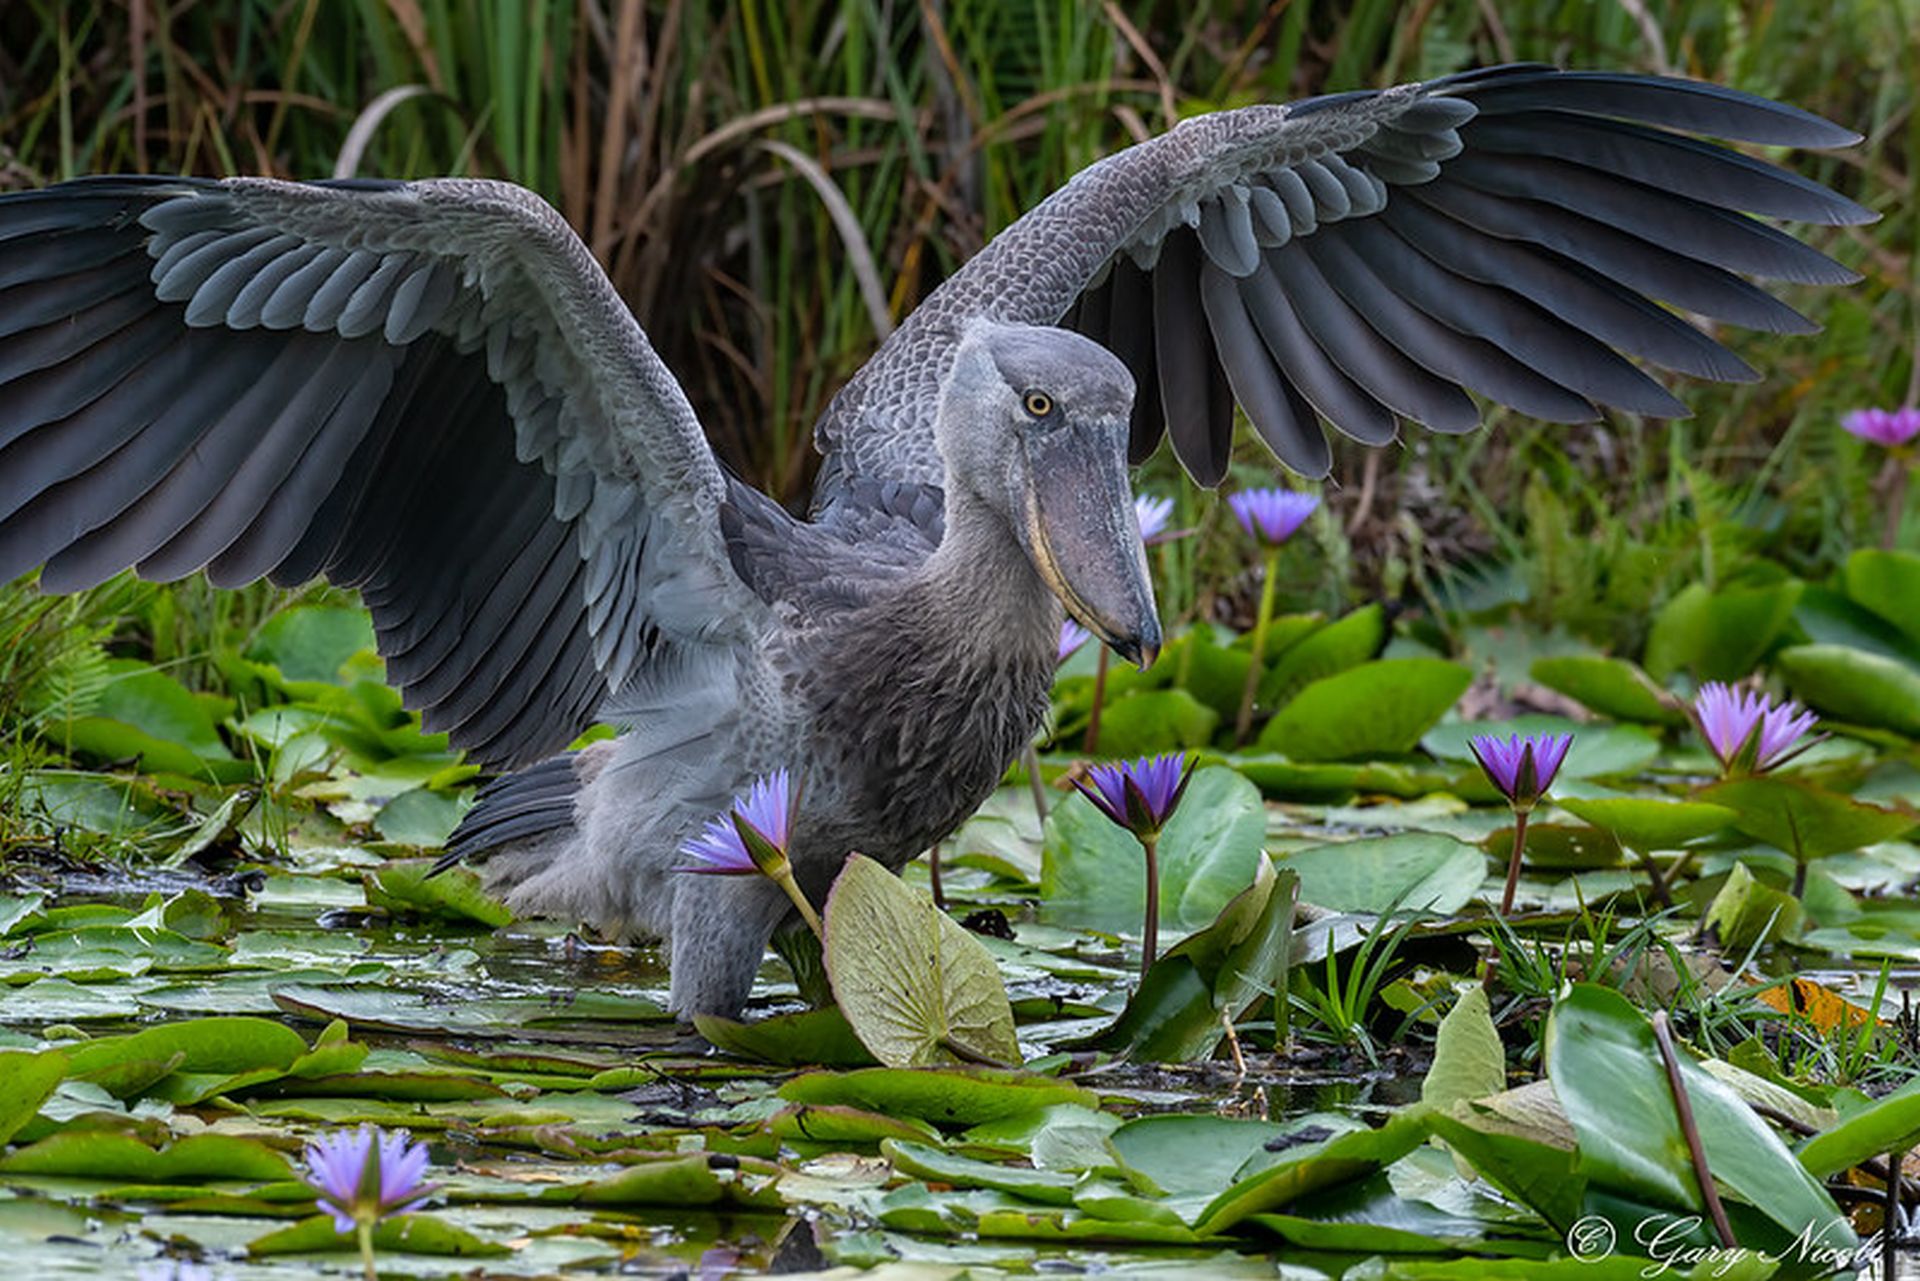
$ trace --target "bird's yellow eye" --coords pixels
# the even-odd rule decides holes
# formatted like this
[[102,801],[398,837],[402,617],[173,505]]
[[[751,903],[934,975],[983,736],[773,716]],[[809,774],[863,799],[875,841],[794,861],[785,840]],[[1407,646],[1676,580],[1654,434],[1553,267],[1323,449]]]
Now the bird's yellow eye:
[[1045,393],[1037,390],[1027,392],[1024,397],[1024,407],[1027,413],[1036,418],[1045,418],[1053,412],[1055,406],[1052,398]]

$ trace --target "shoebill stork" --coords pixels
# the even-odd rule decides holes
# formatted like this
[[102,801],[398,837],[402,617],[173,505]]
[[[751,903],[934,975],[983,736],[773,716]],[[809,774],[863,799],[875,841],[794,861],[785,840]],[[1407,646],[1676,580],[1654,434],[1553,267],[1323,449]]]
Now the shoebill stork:
[[[1203,115],[1091,165],[1004,231],[925,301],[840,391],[815,429],[823,461],[809,519],[798,519],[721,468],[684,393],[582,244],[551,208],[518,187],[481,180],[317,182],[106,177],[0,198],[0,579],[40,567],[45,591],[73,592],[128,568],[162,581],[204,569],[217,585],[327,579],[362,592],[393,683],[472,760],[504,772],[452,839],[517,909],[670,940],[674,1010],[737,1011],[788,902],[764,879],[677,876],[682,842],[758,775],[786,766],[805,797],[792,840],[799,881],[816,902],[850,849],[899,867],[961,822],[992,789],[1043,717],[1063,608],[1124,656],[1150,662],[1161,638],[1125,472],[1166,437],[1190,476],[1212,487],[1225,475],[1237,405],[1282,464],[1312,478],[1331,466],[1325,426],[1367,445],[1388,446],[1407,423],[1450,434],[1474,429],[1484,400],[1556,423],[1593,422],[1603,408],[1667,418],[1687,410],[1644,366],[1725,382],[1758,375],[1685,314],[1777,333],[1816,328],[1750,279],[1837,285],[1856,276],[1772,223],[1864,223],[1873,215],[1827,188],[1706,138],[1799,148],[1845,147],[1857,136],[1796,108],[1697,82],[1513,65],[1418,84]],[[625,731],[576,753],[562,749],[596,719]]]

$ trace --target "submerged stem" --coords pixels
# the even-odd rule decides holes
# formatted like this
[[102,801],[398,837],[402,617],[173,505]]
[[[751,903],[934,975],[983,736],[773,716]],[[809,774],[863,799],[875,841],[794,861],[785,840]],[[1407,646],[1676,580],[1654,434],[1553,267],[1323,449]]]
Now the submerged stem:
[[1249,666],[1236,723],[1233,742],[1236,747],[1243,745],[1250,730],[1256,696],[1263,672],[1263,659],[1266,636],[1275,601],[1279,551],[1275,548],[1267,552],[1261,594],[1250,651]]
[[1510,912],[1515,895],[1522,860],[1529,810],[1515,810],[1515,830],[1512,850],[1499,912],[1503,916]]
[[1146,894],[1141,975],[1143,981],[1156,959],[1159,909],[1159,881],[1157,865],[1157,837],[1153,839],[1142,838],[1141,842],[1144,852],[1146,876]]

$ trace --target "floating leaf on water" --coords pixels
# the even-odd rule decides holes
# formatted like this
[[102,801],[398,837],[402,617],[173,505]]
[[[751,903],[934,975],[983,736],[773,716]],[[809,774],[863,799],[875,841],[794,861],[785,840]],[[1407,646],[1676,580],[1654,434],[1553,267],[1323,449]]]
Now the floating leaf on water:
[[1076,1175],[1040,1169],[1004,1165],[963,1156],[920,1142],[889,1138],[881,1143],[881,1152],[902,1174],[961,1187],[986,1188],[1044,1204],[1072,1205],[1074,1188],[1079,1181]]
[[1844,580],[1847,597],[1897,628],[1910,641],[1920,642],[1920,557],[1908,552],[1867,548],[1854,551],[1849,557],[1844,570]]
[[1734,780],[1713,785],[1700,792],[1702,799],[1735,810],[1734,825],[1743,832],[1782,850],[1802,862],[1894,839],[1913,829],[1917,820],[1912,814],[1863,803],[1803,781],[1775,775]]
[[498,928],[513,922],[512,912],[484,891],[479,876],[466,867],[456,867],[438,875],[429,875],[434,860],[420,859],[389,863],[362,876],[368,904],[401,915],[421,916]]
[[1571,733],[1574,741],[1557,775],[1561,780],[1611,777],[1638,773],[1660,756],[1660,739],[1640,726],[1616,725],[1589,725],[1559,717],[1540,715],[1523,715],[1503,721],[1454,721],[1435,727],[1422,738],[1421,747],[1438,758],[1465,763],[1474,759],[1467,743],[1471,738],[1489,733],[1503,737]]
[[0,1051],[0,1146],[4,1144],[32,1119],[66,1074],[69,1066],[66,1056],[57,1049],[42,1052]]
[[1785,648],[1774,659],[1793,694],[1821,714],[1853,725],[1889,729],[1910,738],[1920,736],[1920,669],[1907,661],[1841,645],[1815,644]]
[[1423,831],[1315,846],[1288,854],[1279,865],[1300,874],[1302,901],[1340,912],[1424,911],[1446,916],[1456,913],[1476,896],[1486,876],[1486,856],[1481,849],[1448,836]]
[[1759,882],[1744,863],[1735,863],[1731,872],[1702,917],[1703,925],[1715,931],[1723,947],[1735,954],[1744,953],[1759,943],[1795,938],[1800,932],[1805,920],[1804,908],[1792,895]]
[[1103,708],[1099,745],[1103,755],[1126,757],[1206,746],[1222,716],[1185,690],[1173,689],[1137,693],[1107,703]]
[[213,1017],[173,1022],[126,1036],[102,1038],[67,1048],[71,1072],[79,1076],[116,1063],[170,1059],[176,1052],[182,1056],[180,1071],[234,1074],[262,1068],[285,1069],[309,1050],[306,1042],[284,1023],[249,1017]]
[[1795,579],[1764,587],[1724,589],[1716,593],[1696,582],[1684,588],[1665,604],[1653,619],[1642,661],[1653,679],[1663,682],[1684,669],[1698,680],[1737,681],[1752,672],[1792,618],[1803,585]]
[[1098,1108],[1098,1098],[1090,1091],[1067,1082],[1011,1071],[977,1067],[928,1069],[871,1068],[838,1073],[818,1072],[797,1076],[779,1088],[778,1097],[792,1102],[848,1105],[891,1115],[918,1117],[944,1127],[964,1127],[1002,1120],[1059,1104]]
[[[512,1252],[507,1245],[487,1241],[431,1214],[415,1213],[384,1220],[373,1228],[373,1244],[377,1250],[444,1257],[500,1257]],[[258,1258],[277,1255],[358,1251],[354,1234],[338,1232],[331,1217],[323,1213],[265,1234],[247,1244],[248,1253]]]
[[693,1020],[696,1030],[717,1048],[740,1057],[787,1066],[817,1066],[834,1067],[865,1066],[877,1062],[837,1007],[777,1015],[747,1023],[708,1014],[696,1014]]
[[1340,761],[1407,754],[1462,695],[1473,678],[1469,668],[1447,661],[1422,657],[1371,661],[1308,685],[1270,720],[1257,741],[1260,749],[1279,752],[1298,762]]
[[1441,1021],[1437,1033],[1433,1060],[1421,1087],[1421,1102],[1438,1108],[1503,1092],[1506,1087],[1505,1051],[1491,1016],[1490,1002],[1484,985],[1474,984],[1463,991]]
[[1622,659],[1592,655],[1547,656],[1534,661],[1529,672],[1535,681],[1568,696],[1593,711],[1615,719],[1664,725],[1685,724],[1686,717],[1675,700],[1636,665]]
[[871,859],[853,854],[835,880],[824,912],[827,969],[836,1001],[855,1033],[879,1061],[893,1067],[921,1066],[953,1059],[1018,1063],[1021,1057],[1010,1007],[997,966],[981,943],[914,889]]
[[198,1134],[177,1140],[157,1150],[128,1135],[100,1130],[75,1130],[54,1135],[0,1157],[0,1172],[104,1178],[147,1183],[177,1183],[211,1181],[279,1181],[295,1177],[287,1157],[256,1141],[228,1135]]
[[1624,796],[1619,797],[1559,798],[1554,803],[1590,824],[1611,832],[1624,846],[1643,852],[1677,849],[1691,841],[1722,831],[1734,821],[1734,812],[1726,807],[1703,802]]
[[1920,1143],[1920,1081],[1910,1081],[1901,1088],[1848,1114],[1830,1128],[1803,1141],[1796,1152],[1800,1162],[1814,1177],[1823,1179],[1885,1153],[1905,1153]]
[[[1258,688],[1259,705],[1270,708],[1282,707],[1309,684],[1350,669],[1376,657],[1388,639],[1384,611],[1378,604],[1365,606],[1287,646],[1277,646],[1271,627],[1267,639],[1269,664]],[[1232,710],[1237,711],[1240,689],[1234,689]]]

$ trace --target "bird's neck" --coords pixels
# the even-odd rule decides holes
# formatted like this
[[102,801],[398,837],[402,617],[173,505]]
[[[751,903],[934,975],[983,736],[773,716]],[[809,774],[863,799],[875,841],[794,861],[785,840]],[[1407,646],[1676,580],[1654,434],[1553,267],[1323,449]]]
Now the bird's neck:
[[927,561],[920,577],[927,609],[942,615],[937,624],[995,651],[1028,660],[1030,650],[1051,660],[1062,616],[1061,606],[1045,585],[1005,516],[950,475],[944,493],[944,534],[940,545]]

